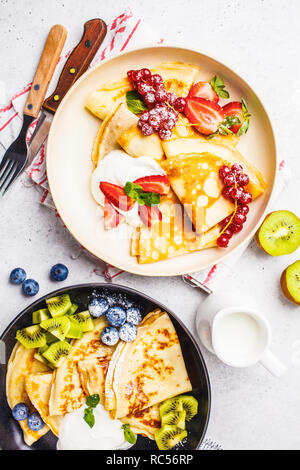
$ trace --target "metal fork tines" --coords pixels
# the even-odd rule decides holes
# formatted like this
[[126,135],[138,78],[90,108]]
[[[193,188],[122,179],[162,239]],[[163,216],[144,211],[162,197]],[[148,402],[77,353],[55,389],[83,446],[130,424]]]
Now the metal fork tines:
[[34,118],[30,116],[24,115],[24,119],[22,128],[18,137],[15,142],[13,142],[4,155],[2,160],[0,164],[0,196],[3,196],[12,184],[23,169],[26,164],[27,160],[27,156],[26,133],[28,128]]

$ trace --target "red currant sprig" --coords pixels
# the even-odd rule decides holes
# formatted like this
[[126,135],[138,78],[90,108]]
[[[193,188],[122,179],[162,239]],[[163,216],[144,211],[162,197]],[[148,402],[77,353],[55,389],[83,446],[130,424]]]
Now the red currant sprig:
[[249,209],[248,205],[252,200],[252,194],[245,190],[245,188],[249,183],[249,177],[243,171],[243,167],[235,163],[231,168],[224,164],[219,170],[219,175],[224,184],[222,192],[224,197],[234,202],[235,206],[233,214],[227,217],[222,221],[220,223],[222,230],[217,240],[218,246],[224,248],[228,246],[230,240],[235,233],[239,233],[243,228],[243,224],[246,222]]
[[133,89],[138,91],[145,103],[150,109],[141,114],[138,125],[144,135],[149,136],[155,132],[157,132],[160,138],[164,140],[171,138],[172,134],[172,130],[175,126],[178,120],[178,113],[183,111],[186,105],[186,99],[182,97],[177,97],[176,93],[168,93],[164,85],[162,77],[158,74],[151,74],[150,69],[144,68],[139,70],[132,70],[128,71],[127,75],[132,85]]

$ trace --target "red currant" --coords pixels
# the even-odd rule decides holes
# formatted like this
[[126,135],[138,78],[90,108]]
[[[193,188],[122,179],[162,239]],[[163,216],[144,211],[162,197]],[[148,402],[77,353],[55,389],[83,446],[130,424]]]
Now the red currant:
[[132,78],[134,81],[139,82],[142,80],[142,75],[140,70],[134,70],[132,74]]
[[231,197],[235,200],[240,200],[241,197],[243,193],[243,190],[241,188],[237,187],[238,188],[232,188],[231,195]]
[[225,186],[222,190],[222,195],[227,199],[232,199],[232,193],[235,188],[234,188],[231,186]]
[[157,88],[161,85],[163,85],[163,81],[162,77],[158,74],[155,74],[151,76],[151,82],[152,86],[156,89]]
[[234,164],[233,166],[232,164],[231,171],[235,174],[239,174],[243,172],[243,168],[242,166],[238,164]]
[[248,191],[243,191],[243,192],[240,198],[239,198],[241,203],[246,204],[248,204],[252,201],[252,197],[251,193],[247,192]]
[[129,70],[127,73],[128,79],[131,81],[133,81],[133,76],[134,70]]
[[239,204],[237,208],[237,212],[246,215],[249,213],[249,206],[244,204]]
[[220,247],[224,248],[228,246],[229,240],[228,236],[222,234],[222,235],[219,236],[217,240],[217,245]]
[[146,111],[141,114],[139,119],[144,122],[147,122],[149,119],[149,113],[150,112]]
[[177,99],[177,95],[174,93],[168,93],[167,100],[170,105],[174,107],[175,103],[175,102]]
[[238,174],[237,177],[237,184],[238,182],[239,186],[241,186],[243,187],[248,185],[250,180],[248,175],[247,175],[243,173],[242,174]]
[[137,89],[139,93],[143,96],[147,95],[146,94],[146,93],[151,92],[151,87],[145,83],[144,82],[140,82]]
[[234,233],[236,233],[240,232],[243,228],[243,224],[232,223],[230,226],[230,230]]
[[151,115],[149,118],[149,124],[156,130],[158,129],[161,123],[161,118],[157,114],[155,115]]
[[186,99],[182,97],[180,97],[176,99],[174,105],[175,110],[179,112],[183,112],[186,106]]
[[235,175],[233,173],[229,173],[224,177],[223,181],[226,186],[233,186],[235,183]]
[[222,231],[222,235],[224,235],[229,239],[231,239],[233,235],[233,233],[230,228],[230,225],[226,230],[225,229],[223,233]]
[[155,102],[155,94],[152,92],[147,92],[144,97],[144,100],[146,104],[150,106],[154,104]]
[[155,95],[156,101],[160,103],[163,102],[165,102],[167,98],[167,92],[164,87],[160,87],[156,90]]
[[147,79],[151,77],[151,72],[148,68],[144,68],[140,70],[142,71],[141,72],[142,78],[146,80]]
[[170,118],[166,120],[165,120],[162,125],[162,128],[169,130],[172,130],[176,124],[175,120],[174,120]]
[[231,216],[229,216],[227,217],[220,222],[219,224],[221,227],[222,228],[226,227],[230,221],[231,220]]
[[154,130],[153,129],[149,124],[145,123],[145,125],[144,123],[141,129],[143,134],[143,135],[148,136],[152,135]]
[[228,165],[224,165],[220,167],[219,171],[219,175],[223,180],[225,177],[225,176],[231,173],[232,173],[230,167],[226,166]]
[[234,217],[233,220],[234,223],[240,224],[244,224],[247,218],[246,215],[245,215],[241,213],[237,212]]

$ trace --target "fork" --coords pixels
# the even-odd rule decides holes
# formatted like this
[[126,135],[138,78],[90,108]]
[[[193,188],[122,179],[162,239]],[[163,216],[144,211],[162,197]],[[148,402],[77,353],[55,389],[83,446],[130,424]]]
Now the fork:
[[30,125],[38,116],[42,104],[44,100],[47,89],[57,64],[58,60],[66,39],[67,33],[66,29],[60,25],[56,25],[51,28],[40,59],[32,85],[31,90],[28,96],[24,109],[24,118],[21,130],[17,138],[6,151],[0,164],[0,196],[3,196],[25,167],[28,159],[27,153],[26,134]]

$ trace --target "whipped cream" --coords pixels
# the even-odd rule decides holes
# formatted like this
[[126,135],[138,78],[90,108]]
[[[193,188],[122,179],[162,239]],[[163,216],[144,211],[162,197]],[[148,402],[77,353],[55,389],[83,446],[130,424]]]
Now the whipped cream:
[[79,409],[64,416],[61,423],[59,431],[59,439],[57,445],[57,450],[125,450],[133,446],[127,442],[124,437],[124,433],[121,427],[123,423],[117,419],[113,420],[101,404],[94,409],[95,423],[92,428],[85,422],[84,415],[85,405]]
[[[165,173],[157,162],[151,157],[145,156],[134,158],[130,156],[122,150],[113,150],[102,160],[99,162],[91,177],[91,192],[96,202],[103,207],[105,198],[100,188],[100,182],[108,182],[119,186],[124,187],[127,182],[132,182],[139,178],[154,175],[165,175]],[[138,205],[136,202],[130,211],[123,211],[117,208],[115,209],[125,217],[126,222],[130,225],[135,226],[143,225],[138,214]]]

